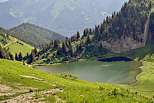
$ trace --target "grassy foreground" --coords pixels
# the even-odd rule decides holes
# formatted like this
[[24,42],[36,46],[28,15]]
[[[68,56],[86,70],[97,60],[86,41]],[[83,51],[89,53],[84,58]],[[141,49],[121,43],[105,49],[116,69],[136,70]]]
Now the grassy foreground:
[[[103,103],[101,102],[108,103],[153,103],[151,98],[143,97],[138,94],[138,93],[118,87],[118,86],[100,83],[93,83],[85,81],[78,80],[74,81],[73,80],[65,79],[55,76],[55,75],[40,71],[23,65],[19,62],[0,59],[0,101],[5,100],[11,98],[16,98],[15,100],[17,99],[16,97],[22,94],[29,93],[30,93],[29,96],[32,96],[30,100],[33,100],[33,102],[36,102],[37,100],[52,103],[56,102],[60,103],[64,102],[71,103]],[[48,91],[46,90],[52,90],[45,93],[40,91]],[[22,98],[17,100],[21,102]],[[58,93],[58,89],[62,91]]]

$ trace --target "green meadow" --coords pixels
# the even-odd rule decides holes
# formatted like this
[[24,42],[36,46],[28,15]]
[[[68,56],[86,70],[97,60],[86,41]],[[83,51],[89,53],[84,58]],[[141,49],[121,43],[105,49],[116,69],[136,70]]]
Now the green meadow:
[[27,56],[26,55],[28,52],[30,54],[32,50],[33,49],[35,48],[19,40],[17,40],[17,41],[7,46],[6,45],[6,49],[10,49],[9,50],[14,56],[16,52],[18,54],[21,52],[23,56]]
[[154,97],[154,58],[153,60],[154,56],[154,55],[150,56],[146,56],[143,60],[142,63],[143,61],[143,66],[141,67],[142,71],[142,73],[137,76],[137,78],[138,82],[134,84],[130,87],[132,90],[137,91],[141,94],[146,95],[144,96]]

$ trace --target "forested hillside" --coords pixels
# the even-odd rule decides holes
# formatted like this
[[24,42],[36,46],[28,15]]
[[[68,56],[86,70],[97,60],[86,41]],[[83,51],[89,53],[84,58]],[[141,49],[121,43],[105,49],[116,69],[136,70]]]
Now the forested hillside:
[[43,44],[49,43],[52,40],[58,39],[60,40],[64,40],[65,38],[65,37],[55,32],[48,30],[32,24],[28,23],[23,23],[25,24],[22,24],[18,26],[11,29],[9,30],[14,33],[11,34],[11,35],[31,45],[35,47],[39,47],[41,48]]
[[40,52],[35,55],[35,58],[33,58],[33,62],[38,63],[56,63],[73,60],[73,61],[79,59],[90,59],[102,58],[112,56],[122,55],[127,56],[134,58],[143,58],[147,53],[152,52],[153,45],[151,44],[152,40],[151,42],[147,42],[147,40],[151,40],[149,38],[151,34],[149,32],[149,26],[151,29],[153,25],[148,23],[152,20],[152,14],[153,4],[154,3],[149,0],[130,0],[127,4],[126,2],[118,13],[114,12],[111,17],[108,16],[104,21],[103,23],[95,27],[94,29],[90,28],[85,29],[83,33],[83,36],[81,37],[79,32],[76,33],[76,35],[69,38],[66,38],[65,42],[63,42],[56,40],[45,46]]
[[121,11],[117,13],[112,13],[114,14],[110,17],[107,17],[105,21],[100,25],[96,26],[95,31],[95,36],[96,40],[99,40],[103,47],[104,47],[114,52],[118,53],[130,51],[130,50],[138,48],[145,46],[147,39],[148,35],[149,19],[151,8],[151,4],[150,0],[139,0],[141,1],[135,0],[130,0],[129,2],[124,4],[124,5],[121,9]]

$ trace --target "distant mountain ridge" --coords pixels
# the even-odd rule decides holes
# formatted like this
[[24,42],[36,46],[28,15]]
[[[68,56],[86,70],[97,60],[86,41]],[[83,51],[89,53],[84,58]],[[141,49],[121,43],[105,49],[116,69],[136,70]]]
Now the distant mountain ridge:
[[121,6],[124,2],[129,0],[117,0],[115,1],[111,0],[105,1],[107,0],[9,0],[4,3],[0,3],[0,20],[1,24],[0,26],[7,28],[11,28],[22,23],[29,22],[39,26],[44,27],[50,30],[53,30],[60,33],[66,35],[64,36],[69,36],[73,35],[76,31],[83,31],[83,28],[87,28],[92,27],[97,24],[98,24],[103,21],[105,17],[111,15],[113,11],[115,11],[119,10]]
[[28,23],[24,23],[20,25],[9,30],[13,33],[11,35],[31,45],[35,47],[42,47],[42,45],[43,45],[50,42],[52,40],[58,39],[60,40],[64,40],[65,38],[64,36],[60,35],[60,34],[49,30],[35,25],[33,24]]

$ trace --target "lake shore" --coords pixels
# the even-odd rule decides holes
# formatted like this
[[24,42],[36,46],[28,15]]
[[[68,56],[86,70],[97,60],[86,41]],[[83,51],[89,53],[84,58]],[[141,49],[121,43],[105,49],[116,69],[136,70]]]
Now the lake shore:
[[153,78],[154,80],[154,74],[153,76],[154,72],[154,63],[150,61],[142,61],[142,64],[144,64],[140,67],[142,72],[138,75],[136,76],[137,82],[131,85],[129,88],[135,91],[139,91],[138,92],[145,95],[146,96],[150,96],[150,97],[154,96],[153,93],[154,95],[154,89],[153,87],[154,83]]
[[[116,62],[120,60],[121,61],[125,61],[125,62],[129,61],[133,61],[134,60],[128,57],[121,57],[125,59],[125,60],[119,59],[119,56],[118,59],[119,60],[107,61],[102,61],[105,60],[111,59],[109,58],[104,58],[90,59],[79,59],[67,61],[60,63],[46,64],[26,64],[32,67],[35,66],[43,66],[56,65],[66,64],[79,61],[96,61],[109,62]],[[118,57],[111,57],[112,60],[112,58],[116,58]],[[126,58],[127,58],[128,59],[126,59]]]

